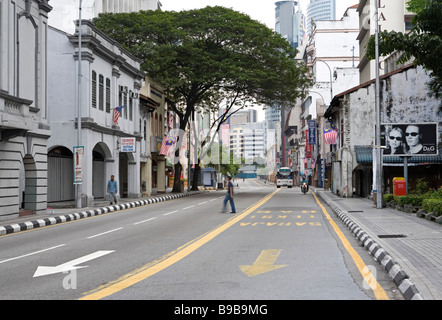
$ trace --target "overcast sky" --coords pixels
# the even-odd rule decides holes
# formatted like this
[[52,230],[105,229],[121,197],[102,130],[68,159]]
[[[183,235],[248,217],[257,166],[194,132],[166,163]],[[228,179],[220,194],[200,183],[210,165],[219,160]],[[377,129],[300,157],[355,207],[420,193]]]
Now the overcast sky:
[[[274,29],[275,21],[275,4],[276,0],[160,0],[162,4],[162,9],[165,11],[178,11],[190,9],[201,8],[208,6],[215,6],[217,5],[227,7],[247,14],[254,19],[266,24],[269,28]],[[359,2],[359,0],[337,0],[337,9],[336,19],[340,19],[347,8]],[[307,5],[311,2],[308,0],[301,0],[299,1],[302,11],[306,16],[307,10]]]
[[[162,10],[167,11],[177,11],[201,8],[208,6],[222,6],[230,8],[240,12],[246,13],[254,19],[266,24],[269,28],[274,29],[275,23],[275,2],[278,0],[160,0],[162,4]],[[79,0],[50,0],[49,2],[53,9],[49,14],[49,24],[72,34],[74,30],[73,20],[78,19],[78,12]],[[337,0],[337,10],[336,19],[340,19],[347,8],[358,3],[358,0]],[[82,6],[83,18],[89,18],[92,13],[92,7],[95,0],[82,0]],[[309,0],[299,0],[302,11],[306,16],[306,11]]]

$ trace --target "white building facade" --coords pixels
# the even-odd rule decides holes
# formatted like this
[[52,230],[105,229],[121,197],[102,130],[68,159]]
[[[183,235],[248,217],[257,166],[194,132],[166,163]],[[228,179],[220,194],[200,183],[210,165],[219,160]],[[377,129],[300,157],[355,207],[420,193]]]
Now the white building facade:
[[[331,118],[337,126],[339,135],[336,143],[327,155],[327,162],[332,165],[331,180],[331,191],[343,197],[351,197],[355,195],[366,197],[371,194],[373,179],[373,149],[375,133],[375,79],[335,96],[332,103],[325,113],[325,118]],[[421,67],[415,67],[411,64],[402,68],[380,77],[380,110],[382,124],[407,124],[438,123],[437,139],[440,135],[442,118],[438,113],[440,101],[428,94],[428,83],[430,79],[427,72]],[[442,159],[440,150],[438,155],[427,156],[421,155],[412,156],[408,160],[408,172],[410,180],[415,181],[419,178],[425,178],[431,188],[439,188],[441,179]],[[402,177],[404,173],[404,166],[403,159],[398,156],[384,156],[383,161],[383,179],[384,189],[392,193],[394,177]]]
[[[365,54],[365,48],[371,36],[375,34],[375,24],[373,20],[375,9],[375,1],[378,2],[379,14],[378,23],[380,31],[395,31],[404,33],[410,30],[412,26],[411,21],[414,15],[406,9],[408,0],[360,0],[357,10],[359,14],[359,27],[360,31],[357,38],[359,42],[360,52],[360,62],[358,66],[360,73],[360,80],[362,84],[375,78],[376,74],[376,68],[375,60],[368,60]],[[380,57],[380,75],[384,75],[386,68],[384,63],[385,57]]]
[[[359,71],[357,67],[359,59],[359,47],[357,39],[359,20],[357,9],[357,5],[347,8],[341,20],[332,20],[316,21],[310,36],[303,56],[309,68],[314,80],[314,86],[310,88],[308,97],[302,102],[300,110],[301,126],[299,131],[300,137],[297,147],[297,157],[300,175],[311,176],[311,183],[317,182],[321,187],[325,176],[325,152],[329,146],[325,146],[322,137],[322,127],[330,127],[330,123],[325,123],[322,118],[324,105],[328,106],[336,95],[359,85]],[[317,128],[315,144],[307,147],[308,142],[306,133],[310,128],[313,120]]]
[[47,173],[47,141],[51,133],[48,123],[47,92],[47,73],[48,64],[46,43],[48,28],[47,22],[48,14],[52,9],[47,0],[6,0],[0,2],[0,217],[10,218],[15,216],[45,212],[47,205],[47,191],[46,187]]
[[[118,192],[120,197],[140,197],[140,142],[142,138],[140,131],[139,91],[143,85],[144,73],[140,71],[140,61],[133,57],[114,41],[95,28],[89,21],[83,20],[81,26],[82,37],[81,84],[81,98],[80,102],[82,125],[80,146],[84,147],[81,188],[84,200],[83,205],[92,205],[95,198],[105,198],[107,182],[113,174],[119,185]],[[73,36],[51,27],[50,26],[48,36],[48,56],[50,60],[48,81],[49,87],[49,96],[50,122],[52,134],[48,144],[48,154],[50,165],[48,172],[48,196],[52,202],[70,200],[74,197],[72,183],[72,147],[77,146],[77,115],[78,48],[79,41],[78,30]],[[123,106],[117,124],[113,119],[114,108]],[[125,152],[123,145],[130,140],[134,141],[133,150]]]

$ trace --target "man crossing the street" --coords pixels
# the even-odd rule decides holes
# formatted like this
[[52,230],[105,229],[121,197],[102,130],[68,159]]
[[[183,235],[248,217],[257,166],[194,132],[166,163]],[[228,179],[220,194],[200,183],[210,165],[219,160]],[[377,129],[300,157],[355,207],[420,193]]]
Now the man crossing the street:
[[117,200],[116,195],[118,191],[118,185],[116,180],[114,180],[114,175],[111,175],[111,179],[108,182],[107,187],[107,191],[109,195],[109,200],[111,205],[113,204],[113,200],[115,200],[115,204],[117,204]]

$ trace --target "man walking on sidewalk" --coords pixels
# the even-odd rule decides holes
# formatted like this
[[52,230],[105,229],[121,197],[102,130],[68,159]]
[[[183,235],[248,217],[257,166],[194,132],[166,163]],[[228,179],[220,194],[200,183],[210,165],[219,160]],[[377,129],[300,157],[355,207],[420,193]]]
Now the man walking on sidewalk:
[[229,176],[227,176],[228,186],[227,185],[228,190],[227,194],[224,200],[223,201],[223,207],[222,211],[223,213],[226,211],[227,201],[230,201],[231,211],[231,213],[236,213],[236,210],[233,198],[233,193],[234,195],[233,188],[233,184],[231,181],[231,177]]
[[117,200],[116,196],[118,189],[118,185],[116,180],[114,180],[114,175],[111,175],[111,179],[108,182],[107,187],[107,191],[109,194],[109,200],[111,205],[113,202],[113,200],[115,200],[115,204],[117,204]]

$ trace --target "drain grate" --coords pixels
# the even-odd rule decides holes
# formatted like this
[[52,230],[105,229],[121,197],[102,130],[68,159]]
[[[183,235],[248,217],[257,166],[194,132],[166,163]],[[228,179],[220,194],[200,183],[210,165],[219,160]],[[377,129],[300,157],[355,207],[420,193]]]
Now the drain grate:
[[385,235],[378,235],[379,238],[405,238],[408,236],[401,234],[389,234]]
[[365,211],[359,210],[350,210],[346,212],[353,213],[360,213]]

